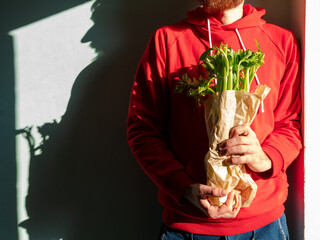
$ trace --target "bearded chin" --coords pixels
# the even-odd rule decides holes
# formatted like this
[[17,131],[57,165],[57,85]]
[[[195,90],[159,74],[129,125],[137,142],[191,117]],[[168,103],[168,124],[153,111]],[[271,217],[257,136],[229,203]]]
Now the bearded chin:
[[217,13],[230,9],[237,7],[239,5],[245,1],[243,0],[200,0],[201,4],[203,4],[203,5],[207,12],[212,13]]

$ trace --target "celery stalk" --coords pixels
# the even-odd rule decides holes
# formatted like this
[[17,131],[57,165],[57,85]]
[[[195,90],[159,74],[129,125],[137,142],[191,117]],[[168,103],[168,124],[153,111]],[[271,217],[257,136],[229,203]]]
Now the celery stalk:
[[[198,68],[200,64],[206,71],[206,80],[203,75],[196,79],[191,79],[187,77],[182,77],[179,82],[176,88],[177,93],[186,90],[188,95],[194,97],[197,101],[201,101],[207,94],[212,94],[216,92],[221,92],[227,90],[233,90],[250,91],[250,85],[258,69],[264,62],[264,53],[262,52],[258,43],[257,44],[258,51],[254,52],[247,50],[245,51],[240,49],[236,52],[226,44],[221,43],[219,47],[215,46],[211,49],[206,50],[201,56],[198,62]],[[217,81],[215,85],[214,81],[215,78]],[[215,51],[211,56],[211,51]]]

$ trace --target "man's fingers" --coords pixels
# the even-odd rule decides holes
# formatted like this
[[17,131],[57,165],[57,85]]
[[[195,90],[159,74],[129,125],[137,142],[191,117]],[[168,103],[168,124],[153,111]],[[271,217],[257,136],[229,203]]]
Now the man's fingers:
[[207,198],[205,199],[200,199],[200,202],[204,209],[208,211],[212,205],[210,203],[208,199]]
[[228,147],[227,149],[223,150],[222,149],[219,153],[220,156],[237,155],[241,155],[250,153],[255,149],[252,146],[248,145],[238,145],[236,146]]
[[[201,199],[200,202],[203,208],[202,210],[206,213],[207,216],[213,218],[213,219],[220,218],[224,218],[226,219],[231,218],[235,218],[239,212],[241,207],[241,196],[235,193],[235,191],[231,191],[228,195],[227,201],[223,204],[220,207],[211,205],[211,203],[207,200],[209,199]],[[234,197],[235,198],[236,198],[237,205],[234,205],[235,201]]]
[[231,138],[233,138],[237,136],[249,136],[253,134],[254,136],[254,132],[251,129],[249,125],[245,124],[241,125],[235,127],[231,129],[229,136]]
[[248,155],[244,155],[242,156],[231,156],[226,162],[227,164],[234,165],[246,164],[250,163],[250,157]]
[[238,194],[237,196],[238,200],[237,198],[237,204],[239,204],[235,207],[238,209],[239,207],[239,211],[242,205],[242,198],[241,194]]
[[212,187],[205,185],[200,185],[199,190],[200,196],[203,198],[207,198],[205,197],[210,196],[221,197],[226,196],[227,192],[223,189]]
[[212,206],[208,200],[209,199],[200,199],[200,203],[201,205],[200,209],[209,217],[210,217],[209,212],[208,214],[210,207],[212,207]]
[[[219,217],[224,218],[235,218],[239,212],[241,207],[241,197],[240,195],[236,195],[234,191],[232,191],[228,194],[228,198],[225,204],[220,207],[219,212]],[[235,196],[237,199],[237,203],[238,203],[235,207],[234,204],[234,200]]]
[[233,209],[232,213],[233,215],[231,216],[236,217],[240,210],[242,203],[241,195],[240,194],[236,196],[237,200],[237,206]]
[[227,197],[227,202],[219,207],[212,205],[207,196],[212,196],[221,197],[227,195],[225,190],[218,188],[212,187],[202,184],[190,184],[186,189],[183,196],[185,198],[191,203],[193,204],[208,217],[213,219],[218,218],[231,218],[235,217],[239,210],[239,208],[233,209],[234,198],[235,194],[234,191],[230,192]]
[[216,197],[222,197],[227,195],[227,194],[226,190],[218,188],[212,187],[211,194],[212,195]]
[[246,137],[248,136],[238,136],[231,138],[220,143],[218,147],[219,150],[224,150],[230,147],[241,145],[248,145],[253,144],[254,140],[251,138]]
[[235,193],[233,190],[228,194],[227,199],[225,203],[226,206],[230,209],[234,208],[233,207]]

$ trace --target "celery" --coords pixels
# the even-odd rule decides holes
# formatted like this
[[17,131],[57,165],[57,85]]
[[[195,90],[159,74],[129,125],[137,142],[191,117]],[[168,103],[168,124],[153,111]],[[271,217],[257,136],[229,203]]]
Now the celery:
[[[219,47],[215,46],[211,49],[209,49],[202,54],[197,65],[205,68],[206,77],[200,75],[197,80],[196,78],[191,79],[186,75],[180,79],[176,89],[177,92],[181,92],[187,89],[187,95],[194,97],[199,103],[208,94],[212,94],[216,92],[221,92],[227,90],[233,90],[250,91],[250,85],[258,69],[264,62],[264,54],[261,50],[257,41],[258,51],[254,52],[247,50],[245,51],[241,49],[235,52],[233,49],[226,44],[221,43]],[[211,56],[211,51],[215,51]]]

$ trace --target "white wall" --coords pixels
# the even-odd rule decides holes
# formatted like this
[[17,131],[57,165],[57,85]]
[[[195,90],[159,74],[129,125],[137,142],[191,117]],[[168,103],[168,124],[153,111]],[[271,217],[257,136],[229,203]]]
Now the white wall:
[[318,71],[319,67],[318,65],[319,61],[318,57],[320,53],[320,44],[319,46],[320,37],[318,28],[319,18],[320,2],[317,0],[306,0],[306,27],[305,50],[305,146],[305,196],[305,239],[310,240],[319,239],[320,233],[320,222],[318,217],[320,216],[319,199],[319,178],[320,158],[317,150],[319,149],[319,136],[320,134],[318,121],[319,117],[319,104],[320,100],[318,99],[320,86],[319,75]]

